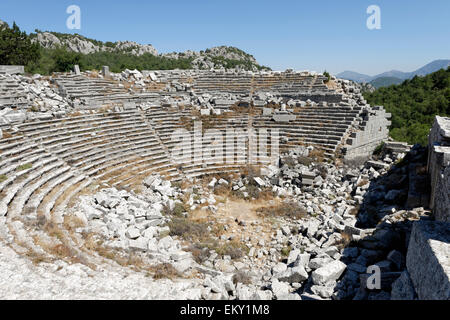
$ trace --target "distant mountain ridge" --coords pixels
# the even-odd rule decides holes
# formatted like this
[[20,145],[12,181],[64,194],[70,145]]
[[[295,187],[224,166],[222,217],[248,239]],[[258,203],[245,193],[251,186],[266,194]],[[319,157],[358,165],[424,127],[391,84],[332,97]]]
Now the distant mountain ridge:
[[379,77],[369,82],[372,86],[376,88],[385,87],[402,83],[405,80],[395,77]]
[[450,65],[450,60],[446,59],[441,59],[439,60],[435,60],[420,68],[412,72],[405,72],[394,70],[389,71],[373,76],[368,75],[359,73],[352,71],[345,71],[335,75],[339,78],[350,80],[357,82],[364,82],[371,83],[380,78],[385,79],[377,81],[377,83],[387,82],[386,83],[394,84],[398,81],[396,79],[404,80],[413,78],[415,76],[424,76],[437,71],[441,69],[447,69]]

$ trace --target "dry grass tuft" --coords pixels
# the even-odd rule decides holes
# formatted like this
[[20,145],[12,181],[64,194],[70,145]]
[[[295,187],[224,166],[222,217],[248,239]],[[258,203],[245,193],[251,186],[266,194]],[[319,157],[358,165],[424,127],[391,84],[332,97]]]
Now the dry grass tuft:
[[70,231],[72,231],[78,228],[85,227],[85,223],[78,217],[74,215],[65,215],[63,224],[66,229]]
[[369,181],[368,179],[363,179],[356,185],[359,187],[361,187],[366,185],[370,182]]
[[238,272],[233,275],[232,280],[235,285],[236,285],[239,283],[245,284],[246,285],[250,285],[252,282],[251,276],[248,273],[244,271],[239,270]]
[[183,214],[188,211],[187,210],[183,203],[177,202],[174,205],[173,209],[170,209],[168,205],[165,205],[163,208],[163,212],[161,212],[165,215],[177,217],[183,217]]
[[319,162],[323,162],[325,158],[325,150],[316,148],[315,148],[309,153],[309,157],[314,159],[315,161]]
[[49,258],[44,255],[37,253],[31,249],[28,249],[28,250],[25,254],[31,261],[34,265],[38,265],[41,263],[48,263],[52,262]]
[[358,205],[349,210],[349,214],[355,216],[357,216],[359,212],[360,208],[360,206]]
[[55,223],[48,221],[44,223],[43,229],[49,236],[54,237],[61,241],[63,241],[65,237],[64,238],[64,233]]
[[191,252],[193,257],[196,262],[201,264],[208,259],[210,255],[210,251],[215,251],[218,255],[223,256],[230,256],[233,260],[242,258],[249,251],[248,247],[241,243],[235,240],[227,242],[221,242],[215,239],[209,238],[202,242],[198,242],[189,246],[187,250]]
[[113,261],[123,267],[127,267],[138,272],[144,272],[155,279],[169,278],[170,279],[184,277],[184,275],[179,273],[171,264],[166,263],[155,265],[151,265],[146,262],[141,255],[135,252],[127,252],[120,250],[104,247],[102,238],[96,234],[91,233],[89,234],[82,234],[85,241],[84,246],[87,250],[93,251],[103,258]]
[[307,217],[307,211],[297,203],[293,202],[282,202],[281,204],[260,208],[256,210],[259,215],[275,217],[281,217],[293,219],[301,219]]
[[2,132],[3,136],[3,137],[1,138],[6,139],[12,138],[12,134],[6,131],[4,131]]
[[346,248],[351,243],[352,239],[351,235],[347,233],[343,232],[341,232],[341,239],[335,242],[334,245],[336,245],[339,250]]
[[242,167],[240,170],[241,177],[245,178],[246,177],[250,179],[253,178],[262,176],[261,175],[261,166],[247,165],[249,166]]
[[186,240],[197,240],[206,238],[209,234],[208,227],[208,223],[198,222],[192,221],[186,218],[177,218],[179,217],[171,219],[173,220],[168,223],[170,230],[170,236],[179,236]]
[[182,277],[182,276],[171,264],[167,263],[163,263],[150,268],[155,271],[154,272],[153,277],[155,280],[165,278],[170,279]]

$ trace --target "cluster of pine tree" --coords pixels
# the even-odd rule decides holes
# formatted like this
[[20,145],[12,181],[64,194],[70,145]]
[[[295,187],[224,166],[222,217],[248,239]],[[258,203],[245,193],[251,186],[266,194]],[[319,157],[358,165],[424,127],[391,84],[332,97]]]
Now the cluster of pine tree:
[[26,65],[40,59],[40,50],[39,45],[32,43],[28,35],[20,30],[18,26],[14,23],[11,28],[5,23],[0,25],[0,65]]
[[370,105],[383,105],[392,115],[392,125],[390,131],[391,136],[395,139],[401,141],[405,141],[411,144],[418,144],[427,145],[427,137],[436,115],[445,116],[450,116],[450,67],[446,70],[442,69],[423,77],[417,76],[398,85],[380,88],[372,93],[367,92],[363,94]]

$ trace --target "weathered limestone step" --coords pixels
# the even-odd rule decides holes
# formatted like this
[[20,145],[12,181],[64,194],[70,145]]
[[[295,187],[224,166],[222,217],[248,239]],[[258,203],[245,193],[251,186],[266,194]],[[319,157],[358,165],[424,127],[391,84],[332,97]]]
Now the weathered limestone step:
[[17,192],[23,188],[30,182],[49,171],[50,171],[63,165],[63,162],[59,162],[57,158],[52,158],[47,160],[43,161],[38,164],[41,169],[37,170],[29,171],[30,174],[28,175],[21,181],[16,183],[14,182],[8,190],[4,190],[6,193],[5,197],[0,201],[0,216],[5,216],[8,211],[8,206],[15,196],[16,196]]
[[[54,210],[54,214],[52,218],[56,223],[63,223],[64,219],[65,209],[70,201],[80,192],[91,184],[93,180],[89,178],[85,180],[81,178],[76,179],[77,183],[81,182],[78,187],[70,191],[65,195],[65,199],[55,208],[56,201],[59,197],[63,196],[65,192],[68,192],[66,188],[61,189],[59,193],[58,192],[58,197],[54,197],[55,201],[53,201],[46,206],[44,213],[46,217],[51,217],[51,211]],[[72,184],[73,185],[76,183]]]
[[[86,176],[82,175],[78,175],[73,178],[68,180],[61,185],[59,185],[59,190],[54,194],[52,196],[48,201],[42,204],[42,209],[41,209],[45,217],[49,220],[52,218],[51,213],[58,199],[62,196],[73,186],[81,182],[89,183],[89,184],[93,182],[89,179],[86,179]],[[38,207],[38,211],[40,211],[39,209]]]
[[61,168],[57,170],[52,171],[48,174],[40,177],[36,182],[29,186],[19,191],[12,203],[10,205],[9,215],[20,215],[25,205],[29,200],[32,194],[41,187],[48,182],[56,177],[68,172],[71,168],[66,166]]
[[59,175],[57,179],[54,179],[38,192],[34,194],[27,204],[27,207],[29,207],[33,209],[33,211],[36,211],[39,206],[42,202],[45,197],[54,189],[59,185],[60,185],[70,179],[73,178],[76,173],[72,171],[69,171],[64,174],[60,175]]

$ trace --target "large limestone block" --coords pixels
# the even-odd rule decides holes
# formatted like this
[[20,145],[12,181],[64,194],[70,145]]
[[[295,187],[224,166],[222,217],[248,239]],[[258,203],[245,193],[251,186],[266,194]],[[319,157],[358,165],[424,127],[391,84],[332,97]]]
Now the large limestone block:
[[[436,220],[450,223],[450,166],[447,166],[440,176],[437,182],[437,187],[435,191],[435,203],[433,212],[434,212]],[[446,148],[448,149],[447,158],[450,158],[450,148]]]
[[428,221],[420,221],[413,224],[407,256],[407,268],[419,299],[424,300],[446,300],[450,299],[450,223],[446,222]]
[[339,278],[346,269],[346,265],[340,261],[336,260],[329,263],[324,266],[317,269],[312,273],[312,279],[314,284],[319,285],[324,285],[329,282],[338,280]]

